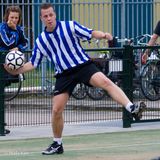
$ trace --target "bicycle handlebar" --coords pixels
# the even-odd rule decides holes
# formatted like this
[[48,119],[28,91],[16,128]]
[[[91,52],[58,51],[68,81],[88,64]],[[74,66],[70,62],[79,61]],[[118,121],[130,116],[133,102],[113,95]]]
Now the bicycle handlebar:
[[142,42],[143,40],[147,38],[151,38],[151,35],[149,34],[143,34],[145,35],[137,36],[136,39],[138,39],[137,44],[140,45],[147,45],[147,42]]
[[[149,34],[145,34],[138,36],[134,38],[122,38],[114,37],[114,39],[116,39],[118,43],[124,43],[130,45],[132,45],[135,41],[136,39],[137,44],[140,45],[146,46],[147,44],[147,42],[143,42],[145,39],[150,38],[151,38],[151,35]],[[92,40],[82,40],[82,42],[88,42],[89,44],[93,42],[97,45],[98,48],[100,45],[100,43],[101,39],[93,39],[95,40],[90,41]],[[109,43],[109,41],[107,40],[105,40],[105,43]]]

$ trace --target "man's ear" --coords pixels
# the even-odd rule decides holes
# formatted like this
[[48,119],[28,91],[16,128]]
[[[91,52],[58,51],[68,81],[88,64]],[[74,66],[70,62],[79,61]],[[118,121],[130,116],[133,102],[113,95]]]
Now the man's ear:
[[54,11],[55,17],[56,20],[56,13]]
[[40,15],[40,19],[42,22],[42,17]]

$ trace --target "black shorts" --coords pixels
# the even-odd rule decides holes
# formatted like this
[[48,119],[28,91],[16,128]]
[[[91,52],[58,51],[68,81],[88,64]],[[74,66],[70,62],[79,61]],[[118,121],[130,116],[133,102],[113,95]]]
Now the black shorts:
[[89,62],[91,63],[87,63],[74,68],[73,70],[72,68],[72,71],[66,73],[61,75],[56,76],[56,81],[55,86],[54,95],[56,95],[66,92],[68,92],[70,96],[71,95],[74,88],[77,84],[78,83],[83,83],[89,85],[89,83],[91,76],[95,73],[100,71],[93,62]]

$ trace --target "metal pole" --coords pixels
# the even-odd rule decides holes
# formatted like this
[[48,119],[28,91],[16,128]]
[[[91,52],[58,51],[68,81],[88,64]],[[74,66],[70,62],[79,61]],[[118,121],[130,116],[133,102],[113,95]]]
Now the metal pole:
[[[124,49],[123,66],[123,77],[124,75],[123,82],[123,89],[125,93],[132,102],[133,100],[133,60],[134,62],[133,57],[133,47],[129,45],[124,45]],[[132,117],[131,118],[131,113],[129,113],[124,107],[123,110],[123,128],[127,128],[131,127]]]
[[4,76],[4,69],[3,65],[4,61],[4,56],[1,52],[0,55],[0,136],[5,136],[5,116],[4,101],[4,89],[5,85]]
[[125,18],[126,16],[125,13],[126,15],[125,11],[126,7],[125,6],[126,4],[126,0],[122,0],[121,11],[121,38],[125,38],[126,34],[126,19]]

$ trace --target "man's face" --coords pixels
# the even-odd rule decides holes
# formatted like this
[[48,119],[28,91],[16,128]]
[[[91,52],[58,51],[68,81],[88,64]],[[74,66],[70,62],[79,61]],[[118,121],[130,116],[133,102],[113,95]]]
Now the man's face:
[[52,31],[56,25],[56,15],[52,7],[51,7],[47,9],[41,9],[41,19],[44,24],[47,28],[48,31]]

